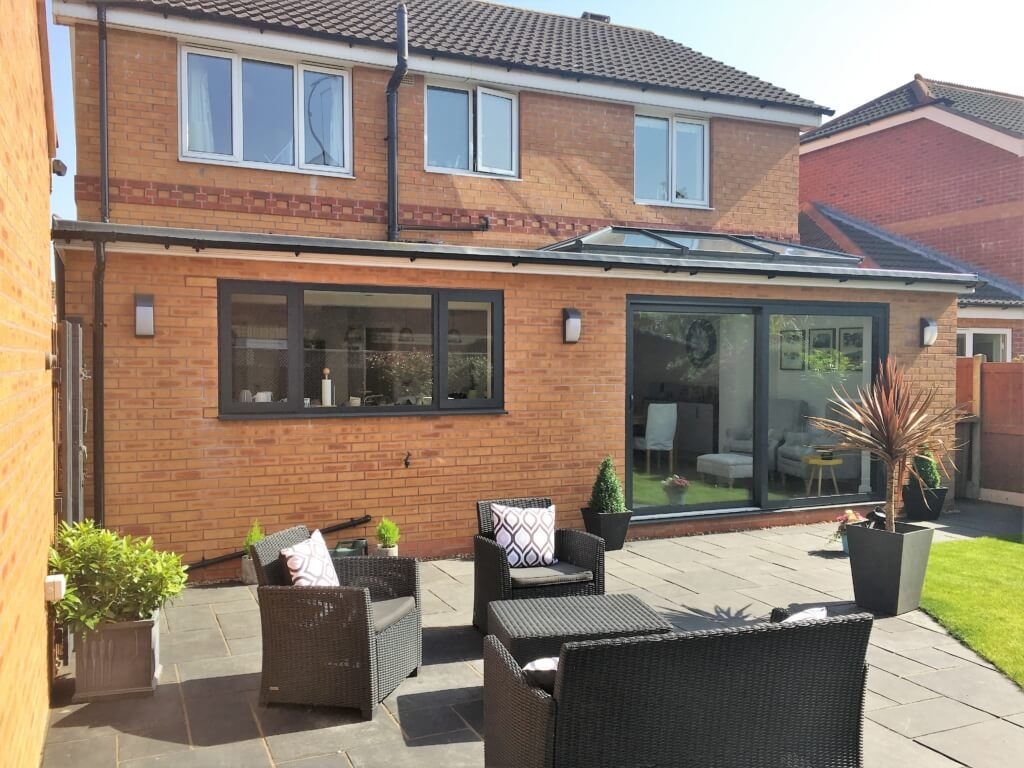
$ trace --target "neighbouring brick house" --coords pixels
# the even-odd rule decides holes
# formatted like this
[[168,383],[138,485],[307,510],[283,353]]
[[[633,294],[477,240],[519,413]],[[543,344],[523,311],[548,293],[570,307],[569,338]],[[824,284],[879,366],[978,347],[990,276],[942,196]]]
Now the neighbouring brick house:
[[54,487],[53,378],[46,361],[53,348],[53,288],[50,249],[50,159],[55,156],[56,142],[50,88],[45,11],[43,0],[35,2],[0,0],[0,72],[0,214],[0,423],[0,703],[0,764],[14,767],[39,765],[47,723],[50,642],[44,584],[54,527]]
[[1024,97],[937,81],[915,75],[913,80],[802,135],[800,149],[800,200],[805,206],[820,203],[837,213],[886,229],[891,237],[921,254],[906,264],[922,268],[931,260],[940,269],[977,272],[987,285],[974,294],[960,298],[958,353],[962,355],[983,354],[995,362],[1024,354]]
[[[644,30],[477,2],[410,1],[408,73],[396,71],[394,12],[379,2],[269,1],[254,9],[226,0],[137,0],[105,9],[78,2],[55,2],[56,18],[73,27],[80,221],[55,223],[55,243],[66,265],[68,315],[80,317],[103,350],[92,383],[102,380],[103,440],[91,450],[90,508],[111,526],[148,535],[194,560],[235,550],[253,517],[272,530],[300,521],[318,527],[365,513],[400,523],[404,552],[421,555],[469,551],[476,499],[528,494],[553,496],[562,525],[576,526],[600,458],[612,454],[624,477],[638,536],[824,518],[836,505],[869,504],[883,489],[866,456],[844,456],[836,477],[814,487],[806,415],[826,413],[831,386],[866,384],[881,356],[890,351],[952,403],[956,297],[973,289],[973,274],[863,268],[860,256],[798,246],[798,132],[817,125],[825,108]],[[396,183],[389,183],[387,88],[397,88]],[[673,469],[693,481],[685,504],[670,503],[659,483]],[[922,318],[939,329],[935,344],[922,347]],[[104,187],[103,135],[108,136],[109,187]],[[105,39],[107,88],[99,81]]]

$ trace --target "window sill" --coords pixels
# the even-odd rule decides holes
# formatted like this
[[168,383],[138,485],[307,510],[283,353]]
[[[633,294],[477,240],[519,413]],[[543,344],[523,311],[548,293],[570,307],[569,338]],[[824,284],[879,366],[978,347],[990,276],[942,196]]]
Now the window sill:
[[636,199],[633,201],[637,205],[659,207],[678,208],[685,209],[711,211],[715,210],[715,208],[705,203],[676,203],[664,201],[655,201]]
[[474,171],[469,171],[458,169],[451,169],[427,166],[424,167],[425,172],[447,175],[452,175],[491,179],[501,181],[522,182],[521,176],[516,176]]
[[383,418],[410,417],[436,417],[474,415],[507,415],[508,411],[503,408],[463,408],[460,409],[392,411],[343,411],[318,411],[314,409],[310,413],[277,412],[257,413],[218,413],[218,419],[224,421],[247,420],[288,420],[311,419]]
[[305,168],[294,166],[259,163],[244,161],[223,160],[209,157],[201,157],[179,154],[178,161],[183,162],[245,169],[298,174],[313,176],[321,176],[344,179],[355,179],[354,174],[348,171],[336,171]]

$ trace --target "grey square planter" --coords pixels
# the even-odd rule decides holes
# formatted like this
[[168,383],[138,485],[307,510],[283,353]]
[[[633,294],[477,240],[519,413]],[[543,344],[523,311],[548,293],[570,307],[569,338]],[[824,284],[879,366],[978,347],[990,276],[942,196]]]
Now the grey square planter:
[[871,528],[869,523],[850,525],[846,527],[856,605],[873,612],[891,615],[898,615],[918,608],[920,601],[933,535],[931,528],[896,522],[896,533]]
[[154,692],[161,669],[159,661],[159,610],[148,620],[100,624],[95,630],[78,633],[75,646],[75,691],[72,701],[76,703],[111,697]]

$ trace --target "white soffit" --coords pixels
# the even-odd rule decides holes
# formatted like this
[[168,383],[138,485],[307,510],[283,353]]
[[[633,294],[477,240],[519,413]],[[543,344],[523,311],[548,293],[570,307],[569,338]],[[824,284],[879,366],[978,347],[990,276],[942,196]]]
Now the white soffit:
[[[512,69],[499,65],[481,64],[412,53],[409,58],[409,73],[446,77],[455,79],[634,105],[651,106],[715,117],[724,117],[772,123],[808,129],[820,126],[821,117],[805,110],[791,109],[782,106],[761,106],[710,96],[706,98],[599,81],[568,74],[564,76]],[[164,15],[109,5],[107,9],[107,26],[173,36],[184,42],[195,44],[249,46],[312,57],[326,63],[372,66],[391,69],[395,66],[395,52],[385,47],[353,44],[271,30],[263,31],[247,26]],[[96,23],[95,6],[54,0],[52,13],[58,23]]]
[[959,307],[957,313],[958,319],[983,319],[996,321],[1007,320],[1024,320],[1024,307],[1011,307],[1001,308],[997,306],[973,305],[974,306]]

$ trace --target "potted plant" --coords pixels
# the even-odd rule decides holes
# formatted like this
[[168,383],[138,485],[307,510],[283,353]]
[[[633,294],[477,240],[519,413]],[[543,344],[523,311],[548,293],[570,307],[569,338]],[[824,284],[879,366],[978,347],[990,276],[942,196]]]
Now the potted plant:
[[671,505],[684,505],[686,493],[689,486],[689,481],[685,478],[676,474],[675,473],[661,482],[661,485]]
[[75,702],[120,695],[154,692],[160,671],[159,654],[159,610],[167,600],[182,592],[186,579],[186,569],[177,554],[155,550],[151,537],[143,539],[119,535],[88,520],[70,526],[62,522],[57,534],[56,546],[50,550],[50,572],[65,575],[67,587],[64,597],[54,605],[55,620],[68,626],[75,634]]
[[918,608],[933,535],[933,529],[895,521],[901,491],[908,473],[916,477],[917,471],[912,462],[925,451],[931,451],[941,461],[949,454],[945,436],[952,434],[959,417],[956,407],[940,408],[935,407],[936,387],[922,390],[915,388],[892,358],[887,358],[871,387],[858,387],[856,397],[834,391],[833,403],[841,420],[816,417],[808,418],[813,425],[831,432],[840,440],[834,449],[866,451],[885,464],[887,487],[886,504],[875,512],[884,519],[884,526],[873,521],[846,525],[855,598],[858,605],[875,612],[897,615]]
[[864,522],[868,519],[851,509],[847,509],[844,513],[834,518],[839,524],[829,539],[830,542],[840,541],[844,553],[849,554],[847,531],[847,526]]
[[244,584],[249,585],[253,585],[257,584],[257,577],[254,563],[250,554],[250,547],[264,538],[265,535],[258,521],[254,520],[245,538],[243,547],[244,553],[241,560],[241,579]]
[[398,542],[400,538],[400,534],[398,525],[388,518],[382,518],[376,529],[377,547],[377,554],[383,556],[389,556],[393,557],[398,555]]
[[610,551],[619,550],[623,548],[631,517],[631,511],[626,510],[622,486],[615,472],[613,459],[609,456],[602,461],[592,489],[589,505],[581,510],[587,532],[599,536],[605,540],[605,550]]
[[935,520],[939,517],[945,502],[949,487],[941,487],[941,477],[939,465],[931,451],[926,448],[912,460],[915,474],[911,476],[903,489],[904,512],[909,520]]

